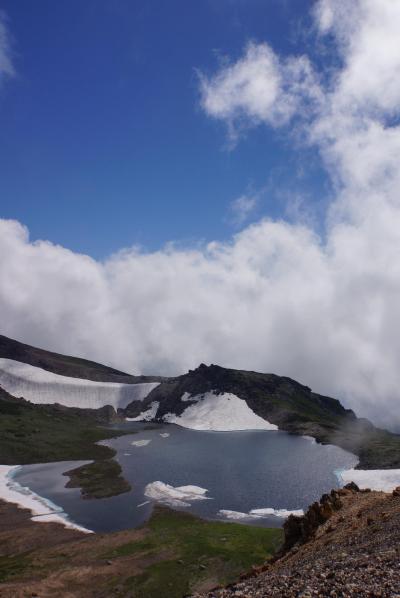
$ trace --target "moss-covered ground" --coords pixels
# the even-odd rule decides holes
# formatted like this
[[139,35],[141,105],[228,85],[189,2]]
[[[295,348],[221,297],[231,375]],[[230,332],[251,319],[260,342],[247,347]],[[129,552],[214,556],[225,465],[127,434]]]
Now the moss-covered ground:
[[241,572],[249,571],[253,565],[261,564],[277,550],[282,540],[282,530],[260,528],[230,523],[205,521],[184,513],[159,509],[146,526],[149,531],[146,537],[141,541],[128,543],[118,547],[108,554],[108,558],[140,554],[149,557],[163,551],[168,555],[164,560],[149,565],[143,573],[126,579],[120,592],[121,597],[130,589],[139,598],[157,598],[162,595],[172,598],[180,598],[197,589],[210,587],[216,584],[233,582]]
[[106,498],[128,492],[131,488],[130,484],[123,478],[121,466],[114,459],[97,461],[63,473],[70,478],[66,485],[69,488],[80,488],[82,498],[86,499],[99,498]]

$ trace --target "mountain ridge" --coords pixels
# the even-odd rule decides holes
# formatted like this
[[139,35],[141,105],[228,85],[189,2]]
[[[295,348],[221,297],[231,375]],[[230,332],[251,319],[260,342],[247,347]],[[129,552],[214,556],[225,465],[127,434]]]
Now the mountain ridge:
[[62,354],[35,347],[0,334],[0,358],[12,359],[18,361],[47,370],[56,374],[95,381],[102,382],[110,382],[132,384],[143,382],[158,381],[163,379],[163,377],[157,376],[138,376],[126,373],[111,367],[86,359]]
[[[315,438],[317,442],[336,445],[359,456],[358,468],[373,469],[387,469],[400,467],[400,436],[375,427],[369,420],[357,417],[352,410],[344,408],[338,400],[315,393],[308,387],[288,377],[243,370],[230,369],[213,364],[208,366],[203,364],[183,375],[169,378],[133,376],[90,361],[49,352],[0,336],[0,358],[15,359],[55,372],[73,373],[75,377],[102,382],[123,382],[134,384],[150,380],[159,382],[143,400],[134,400],[125,407],[118,410],[118,416],[142,419],[155,422],[166,422],[171,414],[177,419],[189,408],[197,408],[207,393],[212,393],[218,402],[218,396],[233,396],[246,403],[248,409],[260,418],[286,432]],[[109,412],[105,411],[110,419]]]

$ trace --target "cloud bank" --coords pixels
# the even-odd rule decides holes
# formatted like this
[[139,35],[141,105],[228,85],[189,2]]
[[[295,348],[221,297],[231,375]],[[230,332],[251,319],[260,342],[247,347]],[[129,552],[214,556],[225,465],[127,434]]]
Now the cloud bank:
[[358,412],[386,425],[399,426],[400,378],[400,196],[399,57],[400,5],[392,0],[366,1],[320,0],[313,9],[315,24],[322,41],[335,42],[341,65],[328,73],[316,72],[308,56],[278,57],[267,44],[249,44],[238,61],[222,66],[213,76],[201,76],[201,103],[206,114],[227,124],[228,134],[237,144],[243,131],[256,126],[281,127],[288,132],[302,130],[304,143],[317,145],[338,192],[326,215],[326,231],[323,239],[309,226],[265,219],[244,229],[228,243],[215,242],[196,250],[179,250],[172,246],[149,255],[131,248],[100,262],[46,242],[30,243],[27,230],[15,221],[0,221],[0,309],[2,330],[6,334],[48,348],[89,357],[132,372],[177,374],[204,362],[285,374],[311,386],[314,390],[339,397]]

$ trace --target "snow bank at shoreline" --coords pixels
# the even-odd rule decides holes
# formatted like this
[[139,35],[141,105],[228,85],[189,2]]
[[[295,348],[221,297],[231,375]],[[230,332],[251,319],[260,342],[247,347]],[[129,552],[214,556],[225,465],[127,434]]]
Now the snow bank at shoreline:
[[153,401],[149,409],[140,413],[138,416],[132,418],[127,416],[126,421],[136,422],[151,421],[156,417],[159,406],[159,402],[157,401]]
[[178,416],[172,413],[165,414],[163,420],[168,423],[173,423],[186,428],[197,430],[220,431],[229,431],[252,430],[260,429],[265,430],[278,430],[277,426],[268,422],[253,412],[244,400],[231,393],[216,394],[214,390],[200,395],[191,396],[187,393],[182,394],[181,401],[186,402],[192,401],[194,402],[185,409],[182,414]]
[[0,386],[14,397],[22,397],[35,404],[52,404],[57,403],[69,407],[90,408],[95,409],[110,405],[116,409],[125,407],[133,401],[142,401],[160,383],[149,383],[129,384],[106,382],[100,382],[64,376],[50,372],[41,368],[10,359],[0,358]]
[[211,498],[204,495],[208,492],[208,490],[197,486],[191,485],[176,487],[174,487],[161,481],[157,481],[150,483],[145,487],[144,494],[147,498],[150,498],[157,502],[173,507],[190,507],[192,501],[205,500]]
[[368,488],[379,491],[390,492],[400,485],[400,469],[370,470],[349,469],[336,472],[340,482],[344,485],[353,481],[358,485],[360,489],[364,489]]
[[233,520],[258,520],[270,516],[274,516],[280,518],[286,518],[292,515],[300,516],[304,515],[304,511],[302,509],[292,510],[281,509],[265,508],[260,509],[253,509],[246,513],[237,511],[229,510],[222,509],[218,511],[218,515],[225,518]]
[[85,533],[93,533],[92,531],[70,521],[67,514],[58,506],[53,503],[49,500],[42,497],[32,491],[27,487],[21,485],[12,478],[22,466],[14,466],[0,465],[0,499],[18,505],[19,507],[29,509],[32,514],[31,519],[40,522],[53,522],[58,523],[67,528],[75,529]]

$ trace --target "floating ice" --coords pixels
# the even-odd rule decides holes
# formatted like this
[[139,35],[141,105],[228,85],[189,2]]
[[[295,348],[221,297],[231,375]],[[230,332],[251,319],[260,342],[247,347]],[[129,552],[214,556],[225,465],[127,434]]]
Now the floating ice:
[[268,516],[273,516],[282,518],[286,518],[291,515],[300,516],[304,516],[304,510],[300,509],[291,510],[283,509],[263,508],[261,509],[252,509],[250,512],[251,515],[259,516],[263,517]]
[[151,439],[141,439],[143,440],[132,441],[131,444],[132,446],[141,447],[148,445],[151,441]]
[[247,513],[236,511],[222,509],[218,511],[218,514],[223,517],[234,520],[250,519],[255,518],[259,519],[260,517],[251,516],[249,513]]
[[245,520],[260,519],[264,518],[268,516],[273,516],[281,518],[286,518],[292,515],[300,516],[304,515],[304,511],[300,509],[294,510],[281,509],[265,508],[260,509],[253,509],[246,513],[237,511],[223,509],[218,511],[218,514],[223,517],[234,520]]
[[257,415],[250,409],[245,400],[241,399],[235,395],[230,393],[218,394],[213,390],[202,395],[195,395],[189,399],[188,393],[184,393],[180,400],[187,401],[196,401],[196,403],[187,407],[182,414],[178,416],[171,413],[166,414],[163,419],[169,423],[174,423],[183,427],[198,430],[223,431],[254,430],[254,429],[273,430],[278,430],[277,426],[270,423]]
[[166,438],[170,436],[170,434],[168,433],[160,433],[160,436],[164,438]]
[[339,479],[344,485],[352,481],[358,485],[362,489],[368,488],[379,491],[390,492],[396,487],[400,486],[400,469],[374,470],[364,470],[350,469],[337,472],[337,474]]
[[90,408],[97,409],[109,404],[116,409],[125,407],[133,401],[142,401],[160,383],[124,384],[120,383],[98,382],[59,375],[31,365],[8,359],[0,358],[0,386],[15,397],[22,397],[36,404],[49,404],[58,403],[68,407]]
[[35,493],[28,488],[21,485],[13,479],[13,475],[19,470],[21,466],[12,466],[0,465],[0,498],[6,501],[30,510],[32,514],[31,519],[42,522],[54,522],[59,523],[68,528],[76,529],[85,533],[93,533],[92,531],[70,521],[67,515],[62,508],[56,505],[49,500]]
[[176,487],[174,487],[161,481],[156,481],[148,484],[145,488],[144,495],[149,498],[166,505],[176,507],[189,507],[192,501],[209,499],[210,498],[204,495],[209,491],[200,487],[191,485]]

